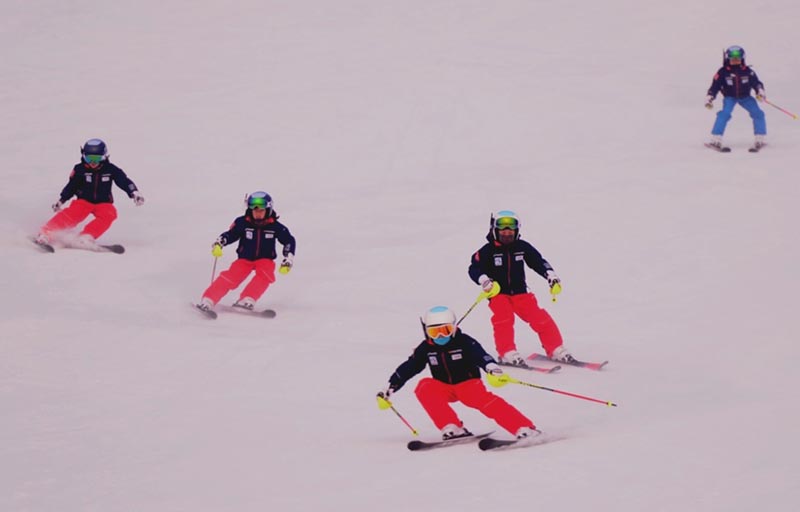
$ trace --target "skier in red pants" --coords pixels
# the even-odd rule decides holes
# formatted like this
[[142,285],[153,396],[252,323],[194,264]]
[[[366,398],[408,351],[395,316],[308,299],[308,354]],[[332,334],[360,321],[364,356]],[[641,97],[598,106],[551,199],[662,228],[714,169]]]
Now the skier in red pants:
[[[51,207],[56,213],[41,229],[35,241],[40,244],[50,244],[51,238],[57,233],[74,227],[91,215],[96,217],[84,226],[76,243],[78,246],[90,248],[96,245],[96,239],[106,232],[117,217],[117,211],[113,203],[112,184],[116,184],[133,200],[136,206],[142,206],[144,199],[135,185],[120,168],[110,162],[106,143],[99,139],[90,139],[81,148],[82,161],[74,166],[67,184],[62,191],[58,201]],[[63,205],[73,196],[77,197],[66,208],[62,209]]]
[[557,361],[571,363],[575,360],[564,346],[561,334],[556,324],[548,312],[540,307],[534,294],[528,291],[525,276],[526,265],[546,279],[554,296],[561,292],[560,280],[551,266],[531,244],[521,239],[519,234],[520,222],[515,213],[506,209],[492,214],[490,221],[490,231],[486,238],[488,242],[473,254],[468,272],[473,281],[480,285],[485,292],[489,293],[497,282],[500,286],[500,292],[489,299],[489,306],[493,314],[491,319],[496,347],[501,363],[526,367],[525,360],[517,350],[514,339],[514,323],[516,314],[538,334],[542,346],[548,357]]
[[426,365],[430,367],[431,377],[421,379],[415,389],[416,396],[436,426],[442,433],[442,439],[447,440],[474,435],[464,425],[450,404],[457,402],[478,410],[519,439],[539,435],[532,421],[500,397],[487,390],[480,377],[480,369],[497,377],[503,375],[502,370],[476,340],[458,329],[454,312],[444,306],[437,306],[427,311],[422,319],[426,338],[415,349],[409,359],[400,365],[390,377],[388,387],[376,395],[385,399],[398,390],[411,378],[422,371]]
[[235,219],[228,231],[221,234],[212,245],[212,255],[216,258],[222,256],[222,247],[237,241],[239,242],[237,250],[238,257],[228,270],[222,272],[205,291],[198,307],[203,310],[211,310],[227,293],[236,288],[255,270],[255,276],[242,291],[234,306],[253,311],[256,302],[275,279],[276,240],[283,245],[280,272],[286,274],[292,268],[296,243],[288,228],[278,221],[279,217],[274,210],[271,196],[265,192],[259,191],[251,194],[246,198],[247,209],[244,215]]

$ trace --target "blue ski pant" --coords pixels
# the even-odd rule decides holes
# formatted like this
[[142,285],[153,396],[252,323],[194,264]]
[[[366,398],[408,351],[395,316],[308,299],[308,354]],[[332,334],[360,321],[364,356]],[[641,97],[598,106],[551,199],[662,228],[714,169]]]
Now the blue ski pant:
[[723,135],[727,124],[731,117],[734,107],[738,104],[748,112],[753,121],[753,126],[755,135],[766,135],[766,127],[765,114],[760,108],[755,98],[749,96],[744,98],[724,97],[722,109],[717,113],[715,122],[712,129],[712,135]]

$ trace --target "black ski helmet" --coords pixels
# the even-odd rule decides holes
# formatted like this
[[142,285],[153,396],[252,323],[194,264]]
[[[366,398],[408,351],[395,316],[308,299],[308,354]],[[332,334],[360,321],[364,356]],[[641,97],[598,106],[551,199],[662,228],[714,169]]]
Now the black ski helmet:
[[745,66],[745,50],[741,46],[735,45],[731,46],[724,50],[723,55],[723,61],[725,66],[730,65],[730,60],[733,58],[737,58],[741,60],[741,64]]
[[98,138],[94,138],[87,140],[81,148],[81,153],[83,161],[89,163],[98,163],[107,161],[109,156],[106,143],[102,140]]
[[246,201],[247,213],[250,214],[253,208],[264,209],[267,211],[266,217],[272,216],[273,212],[273,202],[271,197],[268,193],[261,191],[257,191],[250,194],[246,197]]

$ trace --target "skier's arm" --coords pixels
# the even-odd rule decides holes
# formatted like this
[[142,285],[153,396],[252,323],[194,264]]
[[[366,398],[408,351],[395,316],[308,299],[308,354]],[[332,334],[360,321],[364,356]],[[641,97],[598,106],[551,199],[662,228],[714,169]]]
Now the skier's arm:
[[759,79],[756,73],[751,68],[750,70],[752,87],[757,96],[765,96],[764,91],[764,84]]
[[134,193],[138,191],[137,187],[130,178],[128,178],[124,171],[120,168],[116,168],[112,174],[114,183],[127,194],[129,198],[134,198]]
[[710,87],[707,92],[707,95],[711,97],[712,101],[714,99],[721,88],[723,83],[722,72],[721,74],[722,68],[713,76],[712,83]]
[[278,230],[277,237],[283,248],[282,252],[283,256],[287,256],[290,254],[294,255],[296,251],[296,241],[294,237],[290,233],[289,229],[282,225],[280,226],[283,228]]
[[59,201],[62,203],[64,203],[70,199],[76,192],[78,186],[79,180],[74,169],[73,169],[70,174],[67,184],[65,186],[61,191]]
[[407,381],[422,371],[427,366],[427,356],[426,354],[425,341],[417,347],[409,358],[396,369],[389,379],[390,388],[395,392],[402,388]]
[[484,262],[489,255],[483,254],[483,248],[474,253],[471,258],[471,262],[468,269],[468,273],[470,277],[476,284],[480,284],[479,279],[482,275],[486,275],[486,271],[484,267]]
[[244,232],[243,228],[238,218],[230,226],[228,231],[223,232],[217,239],[217,243],[223,246],[228,245],[239,240]]
[[468,339],[467,344],[467,348],[470,359],[476,366],[478,366],[488,373],[487,365],[492,364],[497,364],[496,360],[489,354],[485,350],[479,342],[470,336],[463,333],[460,334]]
[[533,270],[542,277],[547,278],[547,271],[553,271],[553,268],[548,261],[543,258],[537,249],[536,249],[531,245],[526,243],[524,247],[524,258],[527,266]]

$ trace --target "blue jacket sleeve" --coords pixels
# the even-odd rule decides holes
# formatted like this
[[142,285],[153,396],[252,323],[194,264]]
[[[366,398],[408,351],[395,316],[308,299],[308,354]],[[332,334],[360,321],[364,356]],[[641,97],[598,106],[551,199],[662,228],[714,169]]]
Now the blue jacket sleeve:
[[400,390],[407,381],[425,369],[427,364],[426,347],[426,342],[423,341],[420,345],[418,345],[410,357],[396,369],[389,379],[389,384],[393,391]]
[[481,275],[485,274],[484,265],[485,260],[489,257],[485,250],[486,244],[472,255],[470,265],[467,272],[474,283],[479,284],[478,280]]
[[543,277],[546,277],[547,271],[553,270],[553,268],[548,261],[543,258],[537,249],[525,241],[524,250],[524,258],[527,265],[538,274]]
[[283,248],[282,255],[286,256],[290,253],[294,255],[296,250],[296,240],[291,234],[288,228],[281,224],[282,228],[277,235],[278,241],[282,244]]
[[78,178],[74,169],[71,172],[67,183],[60,193],[60,200],[63,204],[72,197],[76,192],[78,185]]
[[756,93],[760,90],[764,88],[764,84],[760,81],[755,71],[750,68],[750,72],[752,80],[751,81],[751,86],[754,92]]
[[485,351],[485,350],[479,342],[470,336],[463,333],[461,334],[468,339],[467,341],[468,353],[472,363],[486,371],[486,365],[492,363],[496,363],[495,359]]
[[229,245],[239,240],[244,233],[243,222],[244,224],[243,217],[235,219],[227,231],[224,232],[218,236],[222,239],[223,245]]
[[138,190],[135,184],[130,180],[122,169],[116,168],[113,173],[113,179],[115,184],[127,194],[129,198],[133,198],[133,192]]
[[722,87],[723,83],[722,73],[725,68],[720,68],[714,76],[712,80],[712,83],[710,87],[706,93],[713,98],[718,94]]

